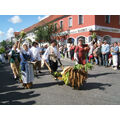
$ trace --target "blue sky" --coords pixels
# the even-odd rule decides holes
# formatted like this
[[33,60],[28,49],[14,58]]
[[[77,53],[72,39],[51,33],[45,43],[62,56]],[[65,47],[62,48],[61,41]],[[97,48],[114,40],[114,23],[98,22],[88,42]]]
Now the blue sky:
[[0,41],[5,40],[13,35],[13,32],[18,31],[19,31],[32,25],[38,22],[47,15],[0,15]]

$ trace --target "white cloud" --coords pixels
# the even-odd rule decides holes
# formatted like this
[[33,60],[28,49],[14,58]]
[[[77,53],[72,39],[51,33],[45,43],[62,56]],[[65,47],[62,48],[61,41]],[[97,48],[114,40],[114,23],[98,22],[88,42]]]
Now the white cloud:
[[13,28],[9,28],[7,32],[7,38],[13,37],[14,35],[14,29]]
[[49,16],[47,15],[43,16],[45,17],[39,16],[38,17],[39,22],[40,21],[45,18]]
[[38,16],[38,17],[39,22],[42,18],[43,17]]
[[8,22],[12,22],[14,24],[22,22],[22,19],[18,16],[14,16],[8,20],[10,21]]
[[4,34],[4,32],[0,31],[0,36],[3,36]]

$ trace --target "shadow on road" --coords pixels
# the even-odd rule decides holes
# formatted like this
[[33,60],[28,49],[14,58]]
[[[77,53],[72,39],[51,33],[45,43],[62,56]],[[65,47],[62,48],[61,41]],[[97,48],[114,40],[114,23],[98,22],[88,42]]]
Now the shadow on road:
[[[29,93],[27,90],[27,93],[25,89],[25,92],[23,88],[19,88],[17,83],[13,78],[13,76],[11,70],[9,66],[9,64],[4,64],[6,65],[0,65],[0,105],[3,105],[1,104],[6,105],[29,105],[37,103],[34,101],[29,101],[29,99],[35,97],[40,96],[40,94],[34,94],[34,91],[33,90],[29,90]],[[24,100],[26,102],[23,102]],[[22,99],[23,101],[21,101]]]
[[33,89],[36,88],[41,88],[48,87],[56,85],[64,85],[64,82],[62,81],[56,81],[58,82],[53,82],[45,83],[35,84],[33,85]]
[[96,77],[103,76],[111,74],[119,74],[114,72],[110,73],[112,72],[108,72],[106,73],[94,74],[88,74],[89,79],[91,77]]
[[31,104],[35,104],[35,101],[21,102],[18,100],[25,99],[29,99],[30,98],[39,96],[41,94],[32,94],[35,92],[31,91],[29,92],[24,93],[18,92],[9,92],[4,94],[0,94],[0,104],[16,105],[21,105],[19,104],[23,105],[21,104],[25,105],[23,104],[27,105]]
[[107,83],[105,84],[101,83],[97,83],[93,82],[95,83],[92,82],[91,83],[87,83],[79,89],[82,90],[90,90],[94,89],[105,90],[107,85],[108,88],[109,87],[113,86],[112,85]]

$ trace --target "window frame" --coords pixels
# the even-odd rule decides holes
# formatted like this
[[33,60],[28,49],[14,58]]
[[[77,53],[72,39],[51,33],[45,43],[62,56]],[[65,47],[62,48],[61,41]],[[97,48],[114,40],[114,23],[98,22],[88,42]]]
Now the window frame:
[[[84,23],[84,16],[82,15],[78,15],[78,24],[80,25]],[[80,24],[80,16],[82,16],[82,22]]]
[[[73,17],[69,17],[68,19],[68,26],[70,27],[74,26],[73,25]],[[72,19],[72,25],[70,26],[70,21],[69,20]]]
[[[109,15],[105,15],[105,21],[106,24],[110,24],[111,20],[111,16]],[[108,22],[107,23],[107,18],[106,17],[109,16]]]
[[118,22],[119,21],[118,23],[120,26],[120,14],[118,20],[119,18]]
[[[60,20],[60,29],[63,29],[63,20]],[[61,21],[62,23],[62,28],[61,25]]]

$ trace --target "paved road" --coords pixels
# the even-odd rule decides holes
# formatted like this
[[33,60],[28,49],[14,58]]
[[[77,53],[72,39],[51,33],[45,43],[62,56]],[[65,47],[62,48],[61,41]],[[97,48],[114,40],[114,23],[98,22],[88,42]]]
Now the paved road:
[[[120,71],[115,71],[110,68],[107,68],[95,66],[93,70],[89,72],[89,77],[85,86],[82,90],[74,90],[70,87],[65,85],[61,81],[57,82],[54,80],[52,76],[50,76],[48,70],[42,70],[43,73],[36,77],[34,83],[33,89],[23,89],[21,84],[16,83],[13,79],[12,77],[12,73],[8,64],[4,66],[0,64],[0,104],[12,104],[12,105],[16,104],[20,104],[25,105],[23,104],[29,105],[33,104],[44,105],[97,105],[104,105],[109,104],[107,105],[116,104],[120,104]],[[69,60],[67,60],[62,62],[66,65],[73,65],[74,63]]]

